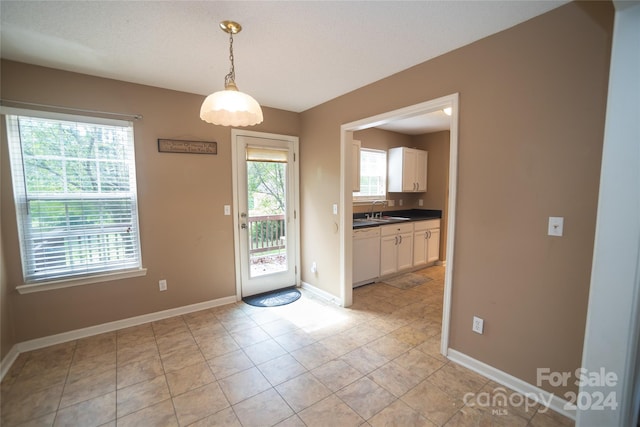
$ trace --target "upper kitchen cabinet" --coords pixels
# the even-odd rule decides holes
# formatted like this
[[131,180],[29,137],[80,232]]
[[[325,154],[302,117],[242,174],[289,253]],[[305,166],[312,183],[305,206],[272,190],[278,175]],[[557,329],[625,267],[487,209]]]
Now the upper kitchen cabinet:
[[405,147],[389,148],[388,155],[388,192],[426,192],[427,188],[427,162],[428,154],[426,151]]

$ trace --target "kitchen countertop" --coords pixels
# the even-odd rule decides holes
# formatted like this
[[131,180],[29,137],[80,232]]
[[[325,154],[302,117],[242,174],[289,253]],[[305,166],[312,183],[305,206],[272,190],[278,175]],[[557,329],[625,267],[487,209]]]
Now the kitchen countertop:
[[[408,220],[399,219],[397,220],[391,219],[387,221],[365,221],[356,223],[355,221],[353,224],[353,229],[359,229],[363,228],[376,227],[389,224],[409,222],[420,221],[434,219],[441,219],[442,215],[442,210],[437,210],[409,209],[411,210],[405,210],[383,211],[381,215],[394,218],[408,218]],[[365,219],[365,213],[358,213],[353,215],[353,219]]]

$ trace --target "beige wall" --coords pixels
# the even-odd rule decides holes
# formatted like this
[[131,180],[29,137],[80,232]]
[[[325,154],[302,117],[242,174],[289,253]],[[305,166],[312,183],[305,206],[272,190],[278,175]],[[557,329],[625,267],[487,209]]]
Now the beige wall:
[[[301,155],[302,203],[302,279],[338,296],[340,288],[337,217],[331,214],[331,204],[339,201],[340,125],[454,93],[460,93],[458,183],[450,347],[534,385],[538,366],[568,372],[580,366],[591,267],[613,17],[613,8],[609,2],[571,3],[510,29],[414,67],[302,113]],[[552,239],[546,235],[548,216],[565,216],[565,237]],[[485,335],[473,334],[471,328],[473,314],[485,318]],[[318,261],[318,275],[308,274],[312,260]]]
[[[145,277],[136,278],[23,295],[12,290],[22,282],[18,242],[6,142],[3,130],[1,199],[2,205],[2,236],[4,243],[9,293],[8,297],[17,342],[158,311],[235,295],[235,281],[232,216],[223,216],[223,205],[232,203],[230,128],[211,125],[199,120],[199,110],[203,96],[177,92],[11,62],[2,61],[2,98],[8,99],[96,110],[142,114],[144,119],[135,123],[135,144],[143,266],[149,270]],[[157,138],[173,138],[218,141],[218,154],[214,156],[157,153]],[[264,108],[265,122],[251,130],[291,135],[299,135],[299,114],[268,108]],[[168,292],[158,292],[158,279],[168,280]]]

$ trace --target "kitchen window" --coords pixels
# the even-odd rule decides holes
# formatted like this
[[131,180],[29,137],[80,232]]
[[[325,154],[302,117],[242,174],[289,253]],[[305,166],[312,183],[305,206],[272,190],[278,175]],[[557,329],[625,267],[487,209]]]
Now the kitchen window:
[[138,217],[133,128],[132,122],[31,111],[18,110],[13,114],[6,113],[7,129],[24,280],[25,285],[17,287],[19,291],[32,291],[37,287],[64,287],[145,274],[142,268]]
[[352,193],[354,201],[369,201],[382,199],[386,198],[387,155],[386,151],[366,148],[360,148],[360,191]]

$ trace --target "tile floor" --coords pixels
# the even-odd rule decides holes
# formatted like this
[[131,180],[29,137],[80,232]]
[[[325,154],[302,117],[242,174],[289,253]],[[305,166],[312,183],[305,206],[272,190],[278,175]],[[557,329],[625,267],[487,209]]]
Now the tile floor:
[[380,282],[354,290],[354,304],[349,310],[333,306],[304,291],[301,300],[280,308],[258,308],[239,303],[188,314],[21,354],[2,383],[1,426],[297,426],[572,426],[571,420],[532,404],[493,408],[463,403],[463,396],[469,392],[490,396],[507,393],[499,385],[444,358],[439,352],[444,271],[442,267],[431,267],[417,272],[433,280],[405,291]]

